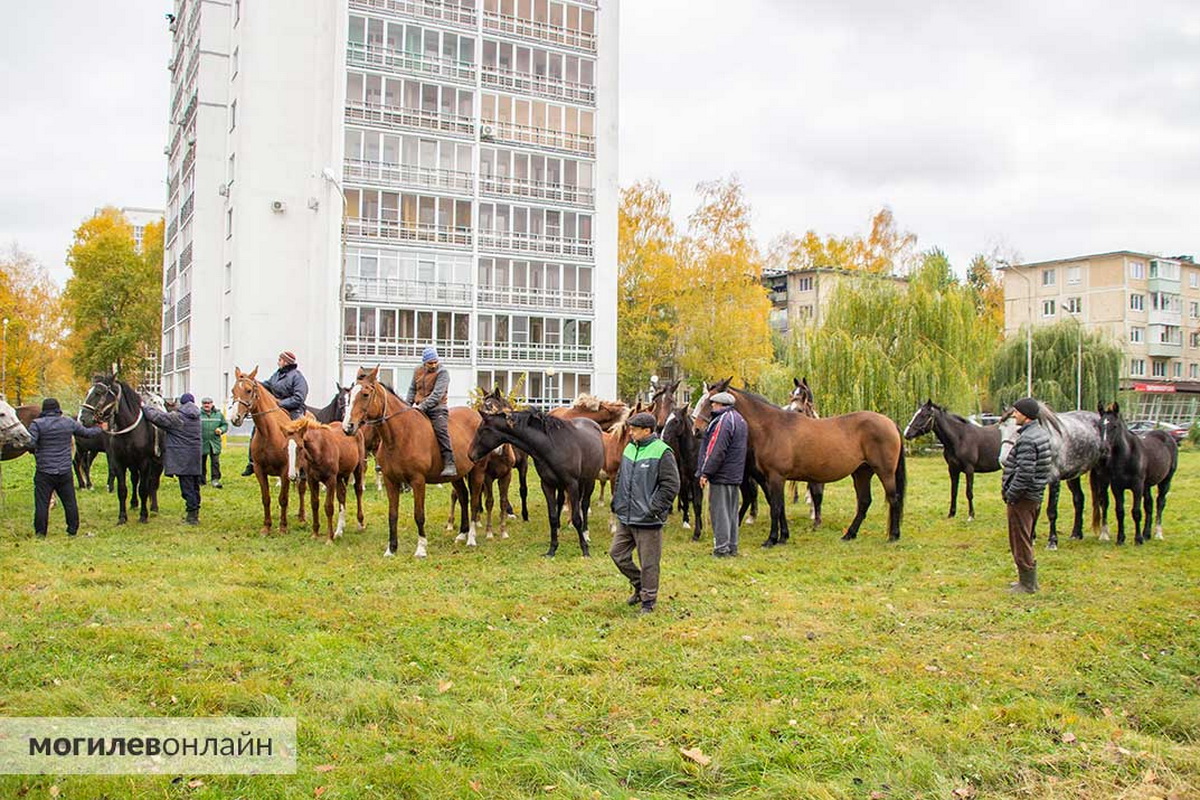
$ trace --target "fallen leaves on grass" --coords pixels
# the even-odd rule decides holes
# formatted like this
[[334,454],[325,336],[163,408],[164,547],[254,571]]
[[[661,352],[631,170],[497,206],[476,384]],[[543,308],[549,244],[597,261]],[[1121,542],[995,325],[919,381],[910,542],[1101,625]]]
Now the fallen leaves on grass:
[[1065,744],[1072,744],[1077,741],[1077,737],[1073,733],[1068,731],[1062,734],[1061,741]]
[[440,681],[437,688],[439,693],[445,693],[450,690],[454,686],[453,682],[448,680],[443,680],[445,681]]
[[712,758],[703,753],[698,746],[693,748],[680,748],[680,753],[690,760],[702,766],[708,766],[712,762]]
[[315,767],[315,771],[322,773],[329,772],[336,768],[334,764],[323,764]]

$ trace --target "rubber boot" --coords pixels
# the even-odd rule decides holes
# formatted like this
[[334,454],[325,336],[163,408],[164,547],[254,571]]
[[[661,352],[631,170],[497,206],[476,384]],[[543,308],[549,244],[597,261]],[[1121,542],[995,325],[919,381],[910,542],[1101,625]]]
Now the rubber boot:
[[188,510],[185,520],[186,524],[191,525],[200,525],[198,508],[194,510]]
[[631,595],[627,600],[627,605],[631,606],[638,605],[641,601],[640,595],[641,587],[635,584],[633,587],[633,591]]
[[1037,575],[1036,567],[1029,569],[1018,568],[1019,577],[1019,581],[1009,589],[1010,593],[1017,594],[1032,594],[1038,592]]
[[452,452],[443,454],[444,467],[440,473],[440,477],[453,477],[457,475],[457,469]]

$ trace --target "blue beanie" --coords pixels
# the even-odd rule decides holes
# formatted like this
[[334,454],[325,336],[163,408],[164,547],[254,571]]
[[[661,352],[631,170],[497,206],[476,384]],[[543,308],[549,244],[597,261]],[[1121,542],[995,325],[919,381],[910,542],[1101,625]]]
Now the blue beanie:
[[180,404],[194,403],[195,401],[194,395],[190,393],[185,393],[180,396],[179,400]]
[[432,361],[440,361],[439,356],[435,347],[431,346],[427,346],[423,349],[422,358],[422,363],[428,363]]

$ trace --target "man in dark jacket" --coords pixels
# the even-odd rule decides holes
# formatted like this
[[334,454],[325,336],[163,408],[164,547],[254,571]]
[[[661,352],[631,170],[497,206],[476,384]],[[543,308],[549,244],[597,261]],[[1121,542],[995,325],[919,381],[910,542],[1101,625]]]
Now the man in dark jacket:
[[1014,404],[1014,416],[1020,428],[1018,436],[1003,465],[1002,491],[1007,511],[1010,549],[1018,571],[1019,581],[1010,587],[1010,592],[1031,594],[1038,591],[1036,563],[1033,548],[1033,532],[1040,510],[1045,488],[1051,476],[1051,446],[1049,436],[1038,420],[1040,409],[1038,401],[1031,397],[1021,399]]
[[[285,351],[279,354],[277,370],[262,383],[277,400],[279,404],[288,414],[291,420],[300,419],[306,412],[306,401],[309,389],[306,380],[298,368],[296,355],[290,351]],[[245,477],[253,474],[253,462],[248,449],[248,463],[242,474]]]
[[423,351],[421,367],[415,370],[406,398],[406,402],[425,414],[432,424],[444,465],[440,477],[454,477],[457,473],[448,426],[448,393],[450,378],[448,370],[440,366],[439,355],[434,347],[426,346]]
[[28,428],[31,440],[27,448],[35,457],[34,491],[35,497],[34,530],[37,537],[43,538],[47,536],[49,507],[52,494],[57,493],[64,510],[68,536],[75,536],[80,525],[72,472],[72,437],[94,438],[102,435],[101,428],[87,428],[75,419],[63,416],[59,402],[54,398],[44,398],[40,416],[31,422]]
[[185,393],[179,399],[179,408],[171,412],[163,412],[144,404],[143,413],[150,422],[164,430],[165,438],[163,457],[164,474],[178,477],[181,494],[185,502],[187,524],[199,525],[200,493],[200,480],[202,472],[202,429],[199,410],[191,393]]
[[744,418],[734,409],[735,399],[730,392],[718,392],[711,397],[712,417],[705,432],[698,457],[697,473],[701,487],[709,487],[709,506],[714,539],[714,557],[737,557],[739,540],[738,515],[739,490],[743,479],[748,445],[748,428]]
[[[654,611],[658,592],[662,543],[662,529],[680,487],[679,474],[673,451],[655,434],[656,420],[652,414],[641,412],[628,419],[631,440],[623,452],[611,505],[619,524],[608,553],[620,571],[630,582],[634,590],[627,602],[631,605],[641,604],[640,614]],[[632,552],[637,549],[640,568],[633,563]]]

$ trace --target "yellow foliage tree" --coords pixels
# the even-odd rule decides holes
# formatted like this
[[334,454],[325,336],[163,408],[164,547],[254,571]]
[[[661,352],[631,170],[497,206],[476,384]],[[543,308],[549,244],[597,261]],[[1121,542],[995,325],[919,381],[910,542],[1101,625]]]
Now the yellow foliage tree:
[[983,254],[977,254],[970,263],[967,274],[967,283],[974,293],[978,311],[983,321],[998,333],[1004,331],[1004,289],[996,275],[992,259]]
[[60,293],[47,272],[33,257],[13,246],[0,259],[0,314],[7,323],[2,345],[3,379],[5,395],[19,405],[34,396],[47,393],[49,388],[62,386],[68,375],[64,346],[65,327]]
[[801,237],[786,232],[773,242],[769,252],[768,263],[773,267],[784,269],[835,268],[883,275],[906,274],[919,263],[920,257],[916,250],[917,238],[915,234],[900,230],[890,209],[884,206],[871,217],[869,234],[843,237],[831,235],[822,237],[811,229]]

